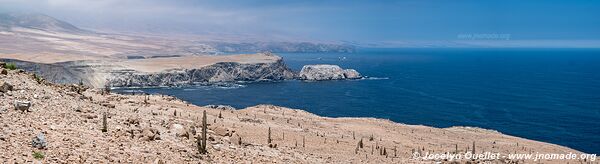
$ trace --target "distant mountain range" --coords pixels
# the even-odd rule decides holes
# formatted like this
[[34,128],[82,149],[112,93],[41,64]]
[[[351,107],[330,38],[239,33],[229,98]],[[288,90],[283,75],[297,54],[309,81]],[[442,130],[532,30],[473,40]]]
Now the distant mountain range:
[[85,30],[80,29],[73,25],[68,23],[43,14],[34,14],[12,13],[0,13],[0,27],[4,30],[9,30],[14,27],[19,27],[51,31],[69,32],[73,33],[86,32]]
[[[116,47],[108,47],[104,46],[101,48],[115,50],[114,54],[102,54],[111,56],[114,55],[137,55],[142,54],[179,55],[183,55],[180,53],[205,54],[232,53],[241,52],[260,52],[264,51],[277,52],[354,52],[355,47],[347,44],[323,43],[300,41],[296,42],[292,41],[250,41],[247,39],[220,41],[208,41],[202,35],[194,36],[186,36],[184,39],[174,35],[167,36],[119,33],[120,34],[101,33],[90,30],[81,29],[67,22],[42,14],[20,13],[5,13],[0,15],[0,45],[4,46],[0,49],[0,53],[10,53],[16,51],[11,49],[10,45],[2,45],[2,43],[9,43],[13,40],[25,41],[25,44],[36,42],[50,42],[47,44],[62,44],[65,42],[58,42],[66,39],[85,38],[90,37],[101,40],[104,43],[98,44],[90,44],[93,46],[101,46],[105,44],[129,42],[136,40],[131,43],[138,46],[126,47],[122,44]],[[161,51],[152,50],[148,52],[137,47],[141,46],[146,48],[143,44],[153,47],[156,46],[163,47]],[[67,51],[71,51],[67,47],[73,47],[73,45],[68,45],[60,50]],[[90,42],[89,38],[81,41],[83,42]],[[49,41],[47,37],[56,37]],[[49,51],[52,51],[55,46],[51,46]],[[87,51],[85,50],[76,48],[77,51]],[[117,39],[117,41],[111,42],[106,41]],[[120,50],[129,50],[129,52],[124,52]],[[19,52],[17,45],[17,49],[16,52]]]

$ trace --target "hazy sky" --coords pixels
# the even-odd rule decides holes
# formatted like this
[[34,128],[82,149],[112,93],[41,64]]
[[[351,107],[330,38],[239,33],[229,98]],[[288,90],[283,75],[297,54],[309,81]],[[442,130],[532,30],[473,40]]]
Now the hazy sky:
[[564,40],[600,39],[600,0],[555,0],[533,1],[515,0],[429,1],[425,0],[405,1],[368,1],[334,0],[306,1],[294,0],[290,1],[272,0],[263,1],[251,0],[236,1],[220,0],[99,0],[0,0],[0,10],[5,11],[36,12],[46,14],[66,21],[81,27],[98,29],[128,31],[163,32],[248,34],[262,36],[283,36],[324,40],[367,41],[430,40],[455,40],[461,36],[493,34],[509,35],[511,40],[531,39]]

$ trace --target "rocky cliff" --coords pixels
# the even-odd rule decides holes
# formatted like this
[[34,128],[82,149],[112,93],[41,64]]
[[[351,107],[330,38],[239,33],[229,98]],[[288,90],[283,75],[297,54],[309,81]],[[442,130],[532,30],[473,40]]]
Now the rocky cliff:
[[[298,73],[294,72],[286,66],[282,58],[271,54],[253,54],[255,55],[190,58],[179,58],[151,60],[135,60],[140,62],[136,63],[117,61],[100,61],[96,60],[74,61],[54,63],[39,63],[10,59],[0,59],[0,61],[14,63],[20,68],[36,74],[51,82],[67,84],[83,84],[97,88],[108,86],[115,87],[160,87],[193,85],[243,81],[247,82],[264,81],[275,81],[295,79],[311,81],[357,79],[363,77],[354,69],[343,69],[336,65],[307,65]],[[219,62],[207,62],[217,60],[218,57]],[[168,63],[177,63],[175,66]]]
[[293,79],[295,74],[285,65],[282,59],[276,61],[271,63],[251,63],[247,64],[234,62],[221,62],[211,65],[194,69],[172,70],[156,73],[143,73],[127,70],[117,71],[113,72],[111,77],[107,80],[107,85],[114,87],[156,86],[175,86],[207,83],[224,82],[249,81],[276,81],[289,79]]

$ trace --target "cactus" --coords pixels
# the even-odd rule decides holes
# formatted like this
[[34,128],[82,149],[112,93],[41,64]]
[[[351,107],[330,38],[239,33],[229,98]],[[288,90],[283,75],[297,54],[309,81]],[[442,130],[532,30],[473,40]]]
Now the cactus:
[[270,144],[271,144],[272,139],[271,138],[271,129],[269,126],[268,131],[268,136],[267,143]]
[[111,90],[110,85],[106,84],[104,87],[104,91],[103,89],[104,92],[102,93],[109,94],[110,94]]
[[[352,135],[353,139],[355,139],[355,132],[353,130]],[[362,137],[361,140],[362,142]]]
[[374,148],[375,146],[373,144],[371,154],[372,156],[374,153]]
[[218,118],[222,119],[222,117],[223,119],[222,114],[220,110],[219,113]]
[[453,153],[457,154],[458,152],[458,146],[459,145],[455,144],[455,152]]
[[175,108],[174,112],[174,116],[177,116],[177,110]]
[[107,112],[103,113],[103,124],[102,122],[103,126],[101,130],[103,132],[107,132],[107,117],[106,113]]
[[476,150],[475,149],[475,141],[473,141],[472,146],[472,151],[471,149],[473,155],[474,153],[475,155]]
[[305,146],[305,136],[303,136],[302,145],[304,149]]
[[197,140],[198,148],[200,154],[205,154],[207,153],[206,148],[206,138],[207,138],[206,134],[207,130],[206,115],[206,111],[203,111],[202,129],[202,136]]
[[358,140],[358,147],[362,149],[364,146],[362,142],[362,137],[359,142]]

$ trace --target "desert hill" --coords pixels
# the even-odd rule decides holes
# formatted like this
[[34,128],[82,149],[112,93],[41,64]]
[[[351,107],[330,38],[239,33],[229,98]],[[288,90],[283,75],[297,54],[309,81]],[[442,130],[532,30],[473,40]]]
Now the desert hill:
[[[321,117],[302,110],[268,105],[261,105],[239,110],[226,106],[213,106],[199,107],[173,97],[161,95],[123,95],[77,85],[66,85],[50,83],[33,74],[18,70],[0,69],[7,74],[0,74],[0,142],[0,160],[4,163],[28,163],[32,162],[57,163],[238,163],[433,163],[437,160],[413,159],[414,153],[440,153],[491,152],[504,154],[511,153],[582,153],[572,149],[556,145],[506,135],[495,131],[469,127],[436,128],[424,126],[395,123],[388,120],[369,118],[335,118]],[[510,160],[503,158],[487,162],[498,163],[563,163],[566,161],[540,161]],[[206,154],[200,154],[198,144],[202,136],[203,119],[207,122],[206,139]],[[468,160],[446,161],[441,160],[437,162],[448,163],[454,162],[463,163],[483,162],[488,160]],[[570,160],[569,163],[580,163],[585,161]],[[202,114],[205,110],[207,115],[205,120]]]

